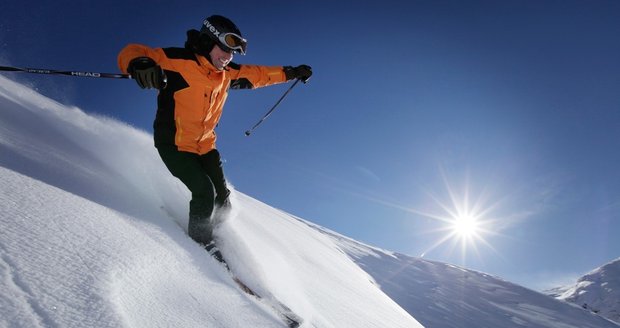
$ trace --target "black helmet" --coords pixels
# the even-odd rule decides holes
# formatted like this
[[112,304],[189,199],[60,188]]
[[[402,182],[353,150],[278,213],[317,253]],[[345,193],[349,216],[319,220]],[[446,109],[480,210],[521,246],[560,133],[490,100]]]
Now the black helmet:
[[234,23],[227,18],[219,15],[212,15],[204,20],[200,31],[201,39],[207,42],[211,43],[208,48],[210,50],[215,43],[223,50],[233,52],[237,52],[243,55],[245,55],[247,45],[247,41],[242,36],[240,31]]

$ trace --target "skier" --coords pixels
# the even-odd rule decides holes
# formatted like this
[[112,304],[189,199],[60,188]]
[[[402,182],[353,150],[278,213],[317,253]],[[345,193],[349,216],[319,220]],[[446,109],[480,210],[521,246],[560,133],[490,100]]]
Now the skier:
[[234,53],[245,54],[247,43],[234,23],[226,17],[214,14],[204,20],[200,31],[194,29],[187,31],[187,40],[184,47],[152,48],[137,44],[131,44],[122,49],[118,57],[118,64],[121,71],[129,73],[141,88],[158,88],[157,111],[154,123],[154,142],[160,156],[171,174],[181,180],[191,192],[188,231],[190,237],[205,247],[214,255],[217,250],[213,238],[212,215],[217,208],[230,208],[229,194],[219,152],[216,148],[216,135],[214,130],[220,119],[229,88],[236,89],[251,89],[281,83],[295,79],[307,80],[312,74],[311,66],[272,66],[242,65],[231,62]]

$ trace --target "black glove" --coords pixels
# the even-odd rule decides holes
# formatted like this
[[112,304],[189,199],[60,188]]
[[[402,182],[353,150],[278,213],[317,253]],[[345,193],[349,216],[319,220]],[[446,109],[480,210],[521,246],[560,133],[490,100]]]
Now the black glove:
[[298,79],[305,83],[308,81],[312,74],[312,69],[310,66],[306,65],[300,65],[296,67],[286,66],[285,65],[284,70],[286,77],[287,80]]
[[148,57],[139,57],[132,60],[129,64],[127,71],[142,89],[148,88],[163,89],[166,85],[166,78],[164,73],[160,66],[156,64],[154,60]]

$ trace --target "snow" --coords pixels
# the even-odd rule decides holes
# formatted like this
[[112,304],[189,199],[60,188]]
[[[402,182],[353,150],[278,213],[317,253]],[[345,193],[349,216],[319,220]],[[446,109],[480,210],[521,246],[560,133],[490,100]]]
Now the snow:
[[[168,173],[158,157],[149,134],[112,119],[87,114],[77,108],[64,106],[4,77],[0,77],[0,287],[0,327],[285,327],[284,323],[270,307],[241,291],[224,268],[186,235],[189,192]],[[233,211],[224,216],[216,230],[217,241],[236,275],[266,300],[278,299],[304,319],[303,327],[451,327],[468,328],[493,327],[619,327],[588,311],[486,274],[447,264],[415,258],[366,245],[269,206],[234,189],[232,195]]]
[[[153,147],[151,135],[111,119],[88,115],[79,109],[62,105],[12,81],[0,77],[0,207],[1,297],[0,326],[13,327],[172,327],[276,327],[285,325],[270,307],[241,291],[223,268],[186,235],[189,192],[167,172]],[[265,299],[278,299],[304,319],[304,327],[422,327],[419,323],[376,286],[368,274],[358,266],[328,237],[303,222],[233,190],[234,211],[215,230],[223,253],[238,276]]]
[[620,324],[620,257],[594,270],[579,278],[575,284],[556,288],[548,291],[546,293],[558,299],[575,304],[607,318]]
[[617,325],[600,317],[564,302],[560,302],[548,296],[482,272],[467,269],[449,264],[431,261],[374,248],[342,236],[337,236],[342,248],[348,252],[355,261],[371,275],[384,292],[415,317],[419,322],[428,327],[464,328],[526,327],[533,328],[554,327],[571,328],[618,327]]
[[[63,327],[182,326],[191,327],[203,323],[229,322],[230,326],[241,327],[246,322],[255,322],[257,327],[273,327],[278,321],[261,314],[258,308],[236,291],[223,272],[204,258],[187,251],[199,252],[181,233],[169,234],[172,226],[166,229],[138,220],[25,176],[0,167],[3,189],[0,198],[3,231],[2,244],[2,320],[7,327]],[[239,317],[230,309],[243,306],[252,308]],[[218,295],[215,303],[213,295]]]

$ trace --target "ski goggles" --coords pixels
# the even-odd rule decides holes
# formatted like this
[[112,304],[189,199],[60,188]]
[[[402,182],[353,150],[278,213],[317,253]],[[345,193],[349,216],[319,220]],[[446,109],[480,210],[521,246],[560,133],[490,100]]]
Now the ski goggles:
[[246,51],[247,44],[247,40],[238,35],[234,33],[220,33],[217,37],[221,44],[233,51],[240,53],[241,55],[245,55]]
[[215,39],[218,40],[220,45],[226,47],[222,50],[228,50],[240,53],[245,56],[247,44],[247,40],[235,33],[229,32],[222,33],[206,19],[203,23],[203,34],[205,30],[210,32],[211,36]]

